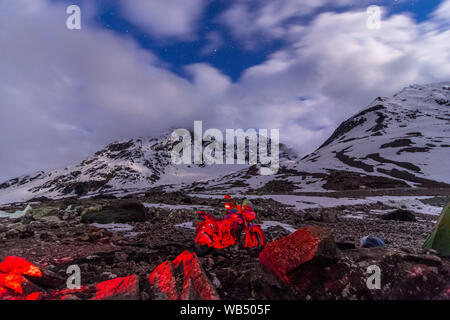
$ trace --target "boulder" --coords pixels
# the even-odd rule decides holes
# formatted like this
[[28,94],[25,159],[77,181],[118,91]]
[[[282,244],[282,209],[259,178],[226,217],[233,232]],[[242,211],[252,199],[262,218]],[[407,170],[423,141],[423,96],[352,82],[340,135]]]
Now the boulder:
[[83,286],[77,289],[48,290],[48,291],[42,293],[38,298],[40,300],[140,300],[139,277],[136,275],[132,275],[127,277],[116,278],[96,284],[87,286]]
[[206,275],[203,269],[200,265],[196,254],[185,251],[171,262],[167,261],[158,266],[149,277],[149,282],[153,290],[153,293],[156,298],[174,300],[220,300],[214,285]]
[[333,210],[335,209],[330,209],[328,210],[322,210],[321,215],[321,220],[322,222],[331,223],[335,223],[339,221],[336,211]]
[[402,209],[397,209],[397,210],[383,214],[381,217],[383,220],[387,220],[406,221],[417,221],[417,220],[415,216],[411,211]]
[[59,226],[63,223],[61,219],[57,216],[49,216],[41,218],[41,221],[46,224],[49,225],[55,226]]
[[8,224],[6,227],[7,230],[15,229],[16,230],[19,232],[25,232],[26,230],[26,225],[25,225],[21,223],[11,223],[13,224]]
[[8,230],[5,234],[6,238],[11,239],[19,237],[20,233],[20,232],[15,229],[12,229]]
[[39,220],[43,218],[43,217],[54,216],[58,215],[59,211],[59,208],[55,207],[38,207],[30,210],[25,214],[25,218],[27,219],[31,218],[34,220]]
[[157,267],[149,277],[149,283],[151,284],[156,300],[179,300],[179,295],[176,286],[176,282],[174,274],[173,265],[170,261],[166,261]]
[[77,289],[48,290],[39,295],[38,300],[88,300],[95,296],[96,292],[98,291],[95,286],[82,286],[81,288]]
[[22,257],[8,256],[0,264],[0,272],[8,274],[15,274],[31,276],[38,277],[42,276],[42,272],[41,272],[40,268],[32,264]]
[[303,215],[303,219],[306,221],[321,221],[321,216],[320,212],[316,211],[308,211]]
[[138,300],[140,295],[139,286],[139,277],[135,275],[130,276],[121,278],[117,278],[110,280],[102,282],[96,285],[97,290],[98,290],[95,296],[92,300]]
[[41,288],[46,290],[51,289],[55,289],[65,285],[67,279],[49,270],[43,269],[41,269],[41,276],[34,276],[26,275],[24,276],[25,278]]
[[6,225],[6,234],[8,238],[14,238],[19,237],[23,239],[31,237],[35,234],[34,233],[30,227],[19,222],[18,223],[14,223]]
[[89,223],[99,223],[103,224],[114,223],[141,222],[147,220],[148,216],[146,208],[142,204],[138,202],[126,202],[124,203],[111,204],[101,208],[101,210],[89,210],[82,215],[82,222]]
[[40,269],[23,258],[19,257],[9,256],[4,259],[0,264],[0,299],[16,300],[23,299],[27,296],[38,291],[43,290],[28,280],[25,276],[36,277],[41,277],[42,273]]
[[421,264],[433,267],[438,267],[442,265],[442,260],[439,256],[430,254],[426,255],[422,254],[407,254],[404,258],[405,261],[409,261],[414,262],[418,264]]
[[[42,289],[28,280],[23,276],[19,274],[8,274],[0,273],[0,299],[9,300],[17,300],[26,298],[30,294],[43,290]],[[1,297],[1,293],[2,291],[5,297]]]
[[337,260],[340,256],[340,252],[330,231],[326,228],[313,226],[309,226],[296,231],[290,235],[268,244],[259,255],[259,261],[286,283],[291,283],[291,274],[302,265],[313,260],[319,263],[328,263]]

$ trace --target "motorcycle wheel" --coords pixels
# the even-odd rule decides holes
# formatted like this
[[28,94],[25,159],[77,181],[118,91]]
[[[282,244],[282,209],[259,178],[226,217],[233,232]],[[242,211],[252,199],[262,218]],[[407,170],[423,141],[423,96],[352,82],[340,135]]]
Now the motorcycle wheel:
[[[207,245],[201,245],[196,242],[194,242],[194,250],[198,257],[199,256],[204,256],[208,254],[211,250],[213,248]],[[202,232],[201,230],[200,232]]]
[[251,257],[255,258],[258,257],[263,248],[262,242],[263,242],[258,232],[254,232],[253,235],[253,236],[257,237],[258,245],[254,247],[250,248],[247,248],[247,251]]

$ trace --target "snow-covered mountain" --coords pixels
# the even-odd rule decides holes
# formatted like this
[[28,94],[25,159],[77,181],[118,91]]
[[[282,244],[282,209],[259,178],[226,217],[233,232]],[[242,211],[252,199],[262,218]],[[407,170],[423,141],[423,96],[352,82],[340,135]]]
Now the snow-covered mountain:
[[[0,203],[20,202],[44,196],[50,198],[55,198],[69,196],[83,196],[104,193],[111,193],[118,194],[131,193],[161,186],[168,189],[178,190],[183,186],[198,183],[236,171],[248,168],[248,165],[203,165],[176,165],[172,163],[171,152],[177,142],[173,142],[170,137],[173,130],[170,130],[158,137],[132,139],[115,142],[102,149],[78,164],[47,172],[41,172],[12,179],[0,184]],[[280,145],[280,160],[297,159],[296,153],[284,145]],[[248,145],[245,150],[246,159],[248,159]],[[203,149],[207,146],[209,142],[203,142]],[[237,157],[237,150],[235,146],[235,160]],[[268,142],[270,148],[270,138]]]
[[123,193],[144,191],[149,188],[159,187],[169,190],[240,192],[280,193],[302,191],[317,191],[380,188],[436,187],[450,187],[450,172],[448,166],[450,155],[450,82],[419,86],[415,85],[406,88],[391,98],[378,98],[364,110],[342,123],[320,148],[302,159],[298,159],[293,151],[283,145],[279,146],[281,167],[277,174],[272,176],[260,176],[258,167],[243,165],[174,165],[169,154],[173,147],[169,133],[157,137],[126,140],[113,143],[78,164],[61,169],[24,176],[0,184],[0,203],[25,201],[42,196],[53,198],[67,196],[81,196],[102,193]]
[[450,156],[450,82],[419,86],[415,85],[406,88],[391,98],[378,98],[365,109],[342,123],[329,138],[314,152],[298,161],[285,161],[277,176],[267,177],[257,176],[246,170],[211,181],[206,189],[222,188],[227,187],[234,191],[246,192],[256,190],[264,193],[269,192],[316,191],[379,188],[424,187],[450,187],[450,171],[448,167]]

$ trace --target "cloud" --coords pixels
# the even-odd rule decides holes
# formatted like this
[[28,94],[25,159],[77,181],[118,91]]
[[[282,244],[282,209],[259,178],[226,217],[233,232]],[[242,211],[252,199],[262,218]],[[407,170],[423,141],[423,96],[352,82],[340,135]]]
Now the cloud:
[[450,29],[450,0],[444,0],[434,12],[432,15],[433,20],[438,23],[441,27],[441,30]]
[[190,65],[185,67],[185,70],[191,75],[193,79],[193,83],[200,92],[204,92],[205,94],[216,95],[220,94],[227,90],[230,86],[231,82],[230,78],[225,75],[218,70],[208,64],[202,63]]
[[184,79],[158,66],[159,60],[149,52],[140,49],[134,41],[106,30],[95,28],[84,22],[82,30],[67,30],[65,22],[67,15],[63,6],[44,0],[5,0],[0,3],[0,11],[3,15],[0,20],[0,61],[8,61],[1,66],[0,81],[0,145],[2,150],[0,157],[0,180],[41,169],[48,169],[76,162],[115,139],[158,133],[171,125],[185,124],[190,116],[203,113],[206,107],[201,103],[202,92],[197,92],[196,86]]
[[450,19],[450,0],[444,0],[435,11],[433,15],[435,18],[440,19]]
[[[377,96],[389,96],[406,86],[411,84],[444,81],[450,79],[450,30],[441,28],[437,20],[419,24],[406,15],[395,15],[383,19],[380,30],[371,30],[366,27],[367,17],[366,11],[355,10],[342,13],[328,12],[320,14],[308,25],[301,28],[298,33],[299,38],[271,55],[269,59],[263,63],[246,70],[225,101],[223,109],[235,116],[234,121],[237,125],[254,125],[279,127],[285,142],[296,146],[301,153],[309,152],[328,136],[338,124],[368,104]],[[247,115],[245,119],[240,119],[240,115]]]
[[[299,25],[305,25],[315,13],[325,8],[330,11],[334,9],[342,8],[346,7],[350,10],[365,8],[371,5],[383,5],[392,4],[392,1],[384,0],[312,0],[308,1],[288,0],[272,0],[268,1],[254,0],[238,0],[232,2],[229,8],[221,14],[218,20],[229,29],[236,39],[240,40],[244,47],[249,50],[259,49],[261,46],[274,40],[289,40],[299,29]],[[396,3],[407,1],[408,0],[398,0]]]
[[186,39],[192,39],[195,35],[198,20],[202,13],[206,3],[206,0],[172,0],[168,1],[164,0],[128,0],[124,1],[120,1],[125,17],[151,34],[157,37],[172,37]]

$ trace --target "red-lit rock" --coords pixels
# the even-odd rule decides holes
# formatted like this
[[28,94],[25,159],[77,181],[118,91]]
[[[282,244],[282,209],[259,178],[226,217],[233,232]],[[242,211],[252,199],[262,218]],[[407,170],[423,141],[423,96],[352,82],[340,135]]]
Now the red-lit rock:
[[38,299],[41,300],[84,300],[89,299],[93,297],[98,290],[94,287],[83,286],[78,289],[68,289],[48,291],[40,295]]
[[270,270],[287,283],[291,283],[291,273],[305,263],[313,260],[320,261],[328,261],[337,259],[339,256],[339,251],[329,230],[321,227],[310,226],[298,230],[292,234],[270,243],[266,246],[259,256],[259,260]]
[[5,296],[10,296],[19,298],[24,297],[28,295],[37,291],[43,290],[37,286],[26,279],[26,278],[19,274],[6,274],[0,273],[0,298],[5,300]]
[[184,278],[183,289],[181,295],[181,300],[192,300],[196,299],[205,300],[219,300],[219,297],[213,285],[204,272],[199,263],[196,254],[185,251],[173,261],[175,268],[178,268],[182,262]]
[[26,279],[23,275],[31,276],[37,278],[42,276],[42,273],[40,269],[23,258],[10,256],[5,258],[3,262],[0,263],[0,299],[6,299],[11,300],[20,299],[34,292],[41,290],[40,288]]
[[10,257],[6,257],[2,263],[0,263],[0,272],[8,274],[15,274],[26,275],[36,277],[41,277],[42,273],[40,269],[36,266],[32,264],[25,259],[20,257],[8,256]]
[[4,291],[8,291],[9,290],[14,292],[18,294],[22,294],[23,291],[21,286],[23,278],[21,275],[13,274],[0,274],[0,286]]
[[98,290],[93,300],[137,300],[139,297],[139,277],[135,275],[125,277],[117,278],[100,283],[96,285],[97,290]]
[[213,285],[206,275],[199,263],[197,256],[193,253],[185,251],[171,262],[167,261],[157,267],[149,277],[149,281],[158,296],[171,300],[218,300],[220,299]]
[[0,288],[0,300],[3,300],[3,297],[6,296],[7,292],[7,289],[2,287],[1,285]]
[[40,292],[34,292],[36,293],[29,294],[26,298],[25,300],[38,300],[41,294]]
[[152,273],[149,278],[149,282],[153,287],[157,288],[158,293],[158,299],[174,300],[178,300],[178,295],[176,287],[175,278],[173,270],[173,265],[170,261],[166,261],[158,266]]
[[66,285],[66,283],[67,279],[49,270],[43,269],[41,270],[42,276],[37,277],[33,276],[25,276],[25,278],[41,288],[48,290],[60,288]]

